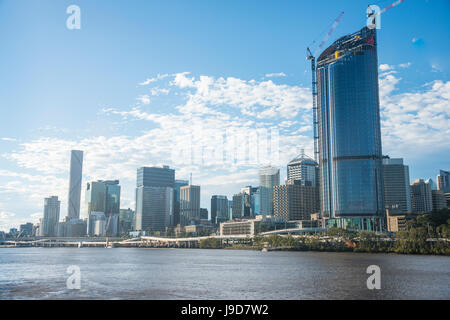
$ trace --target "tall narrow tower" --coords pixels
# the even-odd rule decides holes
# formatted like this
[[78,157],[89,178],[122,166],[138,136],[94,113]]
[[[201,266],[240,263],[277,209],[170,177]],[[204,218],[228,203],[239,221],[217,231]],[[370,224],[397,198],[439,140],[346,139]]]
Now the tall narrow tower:
[[81,184],[82,180],[83,151],[77,150],[71,150],[70,171],[69,184],[68,205],[67,217],[71,220],[74,219],[79,219],[80,215]]
[[321,54],[317,61],[318,101],[320,180],[321,184],[321,216],[333,219],[329,222],[334,226],[351,229],[380,230],[382,226],[384,210],[382,170],[382,157],[380,123],[378,75],[377,48],[376,30],[365,27],[358,32],[344,36],[336,41]]

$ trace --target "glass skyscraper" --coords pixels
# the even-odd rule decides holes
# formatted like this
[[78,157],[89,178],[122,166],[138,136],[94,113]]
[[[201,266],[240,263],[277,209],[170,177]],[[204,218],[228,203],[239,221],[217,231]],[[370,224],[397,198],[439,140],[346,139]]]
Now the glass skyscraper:
[[174,194],[173,190],[175,182],[175,170],[165,166],[161,167],[144,167],[138,168],[137,173],[136,203],[135,220],[135,230],[142,231],[163,231],[173,223],[174,201]]
[[319,151],[321,194],[321,216],[330,218],[329,225],[353,229],[380,230],[384,211],[382,168],[382,158],[379,103],[377,48],[376,30],[365,27],[358,32],[342,37],[336,41],[321,54],[317,62],[318,109],[319,131]]

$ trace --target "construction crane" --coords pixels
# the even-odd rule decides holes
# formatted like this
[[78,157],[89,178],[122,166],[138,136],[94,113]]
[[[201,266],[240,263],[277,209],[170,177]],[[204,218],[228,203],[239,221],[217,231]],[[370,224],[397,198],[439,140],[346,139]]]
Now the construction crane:
[[307,59],[311,61],[312,83],[313,108],[313,125],[314,147],[314,159],[318,164],[319,160],[319,134],[318,130],[317,103],[317,90],[316,67],[316,59],[315,57],[322,48],[333,32],[339,23],[344,13],[342,11],[332,25],[330,29],[316,50],[314,54],[313,54],[308,46],[307,51]]
[[[378,16],[382,14],[400,4],[404,2],[404,0],[398,0],[392,3],[392,4],[381,10],[379,12],[373,13],[368,14],[369,19],[371,16],[373,20],[373,22],[372,24],[376,25],[376,21],[375,23],[377,16]],[[369,7],[370,9],[370,4]]]

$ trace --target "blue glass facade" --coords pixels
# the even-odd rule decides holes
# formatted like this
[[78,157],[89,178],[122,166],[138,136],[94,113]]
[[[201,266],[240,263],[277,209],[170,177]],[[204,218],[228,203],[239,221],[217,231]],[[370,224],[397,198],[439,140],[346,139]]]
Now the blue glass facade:
[[317,62],[319,139],[321,195],[321,210],[323,216],[332,218],[346,217],[382,216],[384,211],[383,196],[381,136],[380,128],[377,49],[376,44],[376,31],[364,27],[361,31],[341,38],[323,52]]

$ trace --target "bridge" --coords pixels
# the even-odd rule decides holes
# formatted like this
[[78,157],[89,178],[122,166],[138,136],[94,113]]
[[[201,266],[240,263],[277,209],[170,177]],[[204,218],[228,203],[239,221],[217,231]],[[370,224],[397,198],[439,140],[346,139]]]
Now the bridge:
[[[151,236],[142,236],[135,238],[128,239],[118,238],[90,238],[86,237],[70,238],[60,238],[62,237],[46,238],[36,237],[6,240],[0,240],[0,246],[5,247],[98,247],[108,248],[119,247],[133,247],[156,248],[195,248],[199,247],[200,241],[208,239],[216,239],[220,240],[222,244],[226,245],[243,244],[248,244],[252,243],[254,236],[246,234],[238,235],[217,235],[177,238],[171,238]],[[259,233],[258,236],[268,236],[276,234],[281,235],[287,235],[289,234],[298,235],[310,233],[317,233],[327,229],[319,228],[293,228],[289,229],[281,229]]]

